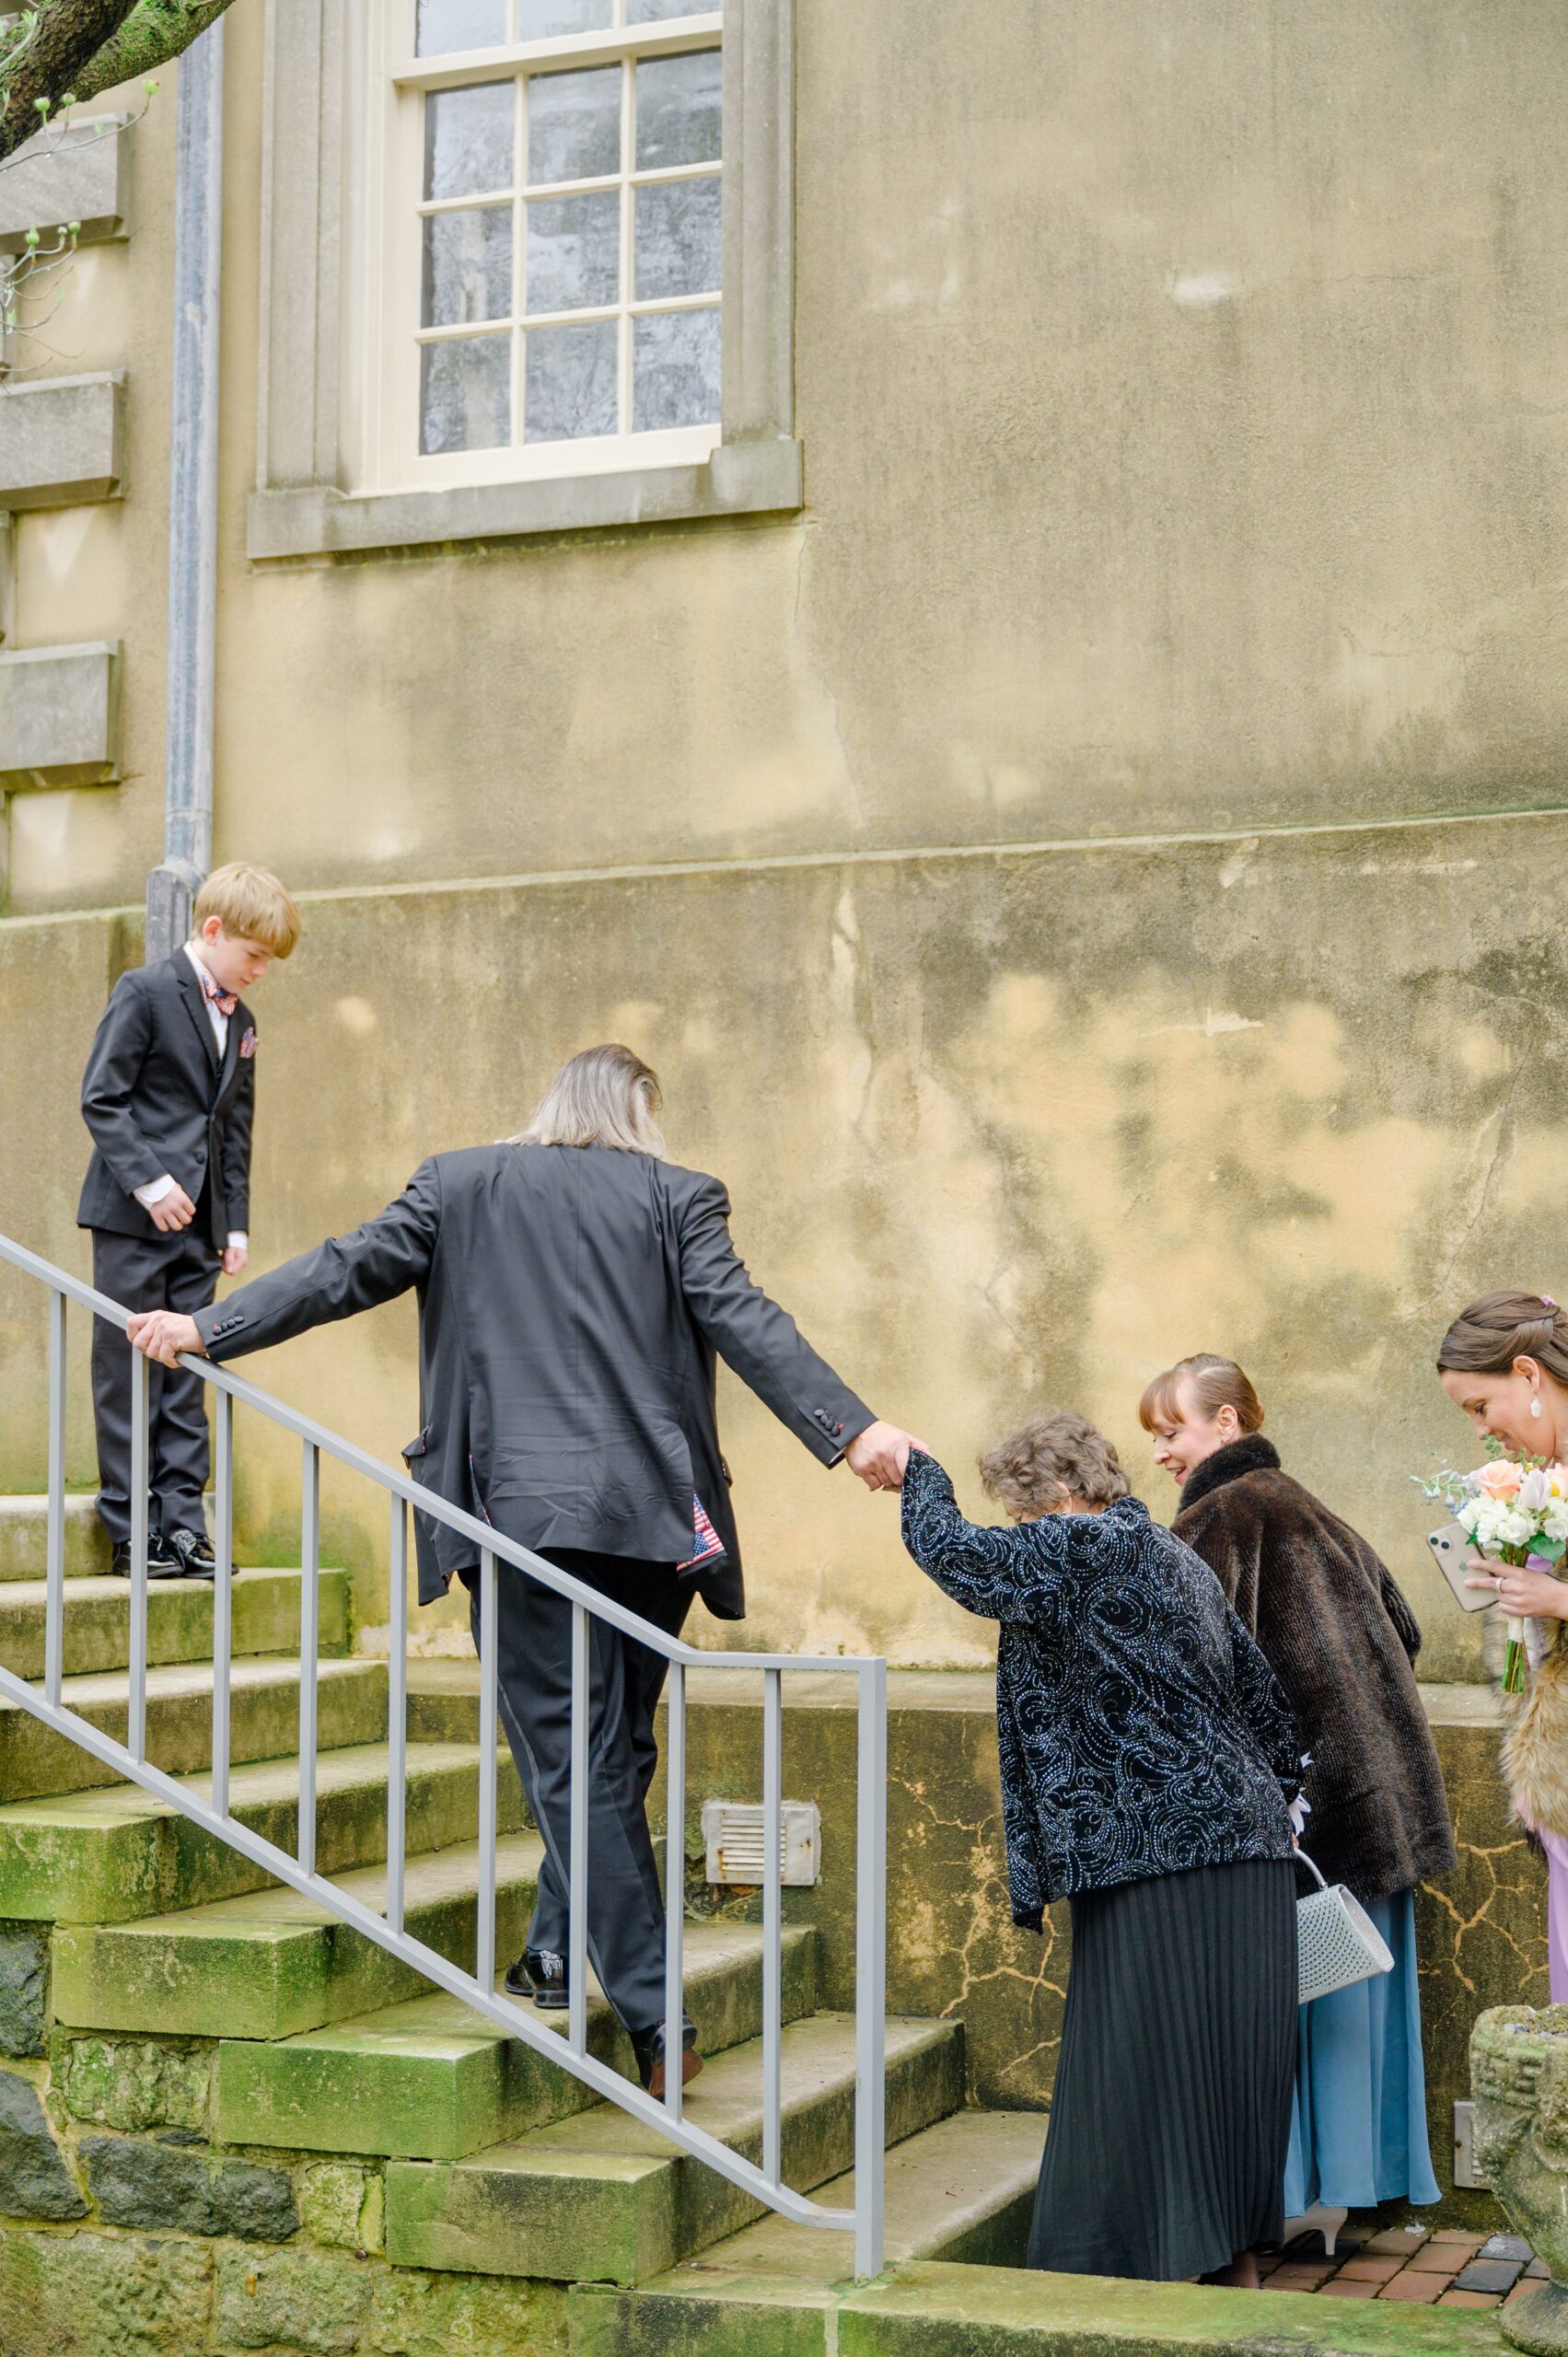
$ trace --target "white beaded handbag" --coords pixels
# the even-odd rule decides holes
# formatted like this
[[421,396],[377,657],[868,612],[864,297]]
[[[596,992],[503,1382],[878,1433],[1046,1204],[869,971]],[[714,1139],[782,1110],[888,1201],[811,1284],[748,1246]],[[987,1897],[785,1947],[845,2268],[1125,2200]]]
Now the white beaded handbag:
[[1297,1901],[1299,2003],[1305,2003],[1393,1969],[1394,1956],[1362,1906],[1344,1885],[1329,1886],[1319,1869],[1305,1852],[1296,1852],[1296,1861],[1312,1874],[1319,1888]]

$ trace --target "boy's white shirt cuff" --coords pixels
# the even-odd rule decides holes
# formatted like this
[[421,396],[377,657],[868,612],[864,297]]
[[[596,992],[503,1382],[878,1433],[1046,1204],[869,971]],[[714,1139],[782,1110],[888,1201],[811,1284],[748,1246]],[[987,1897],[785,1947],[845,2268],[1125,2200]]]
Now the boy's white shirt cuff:
[[177,1182],[171,1175],[167,1174],[133,1190],[134,1198],[144,1208],[151,1210],[172,1191]]
[[248,1249],[249,1238],[247,1231],[229,1231],[227,1240],[228,1247]]

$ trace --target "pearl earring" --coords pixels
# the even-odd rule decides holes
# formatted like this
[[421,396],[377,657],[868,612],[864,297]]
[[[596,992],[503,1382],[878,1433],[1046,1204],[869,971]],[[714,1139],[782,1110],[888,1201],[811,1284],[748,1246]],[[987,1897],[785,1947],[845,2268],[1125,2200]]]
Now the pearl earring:
[[1539,1419],[1542,1411],[1539,1396],[1532,1396],[1530,1412],[1532,1418]]

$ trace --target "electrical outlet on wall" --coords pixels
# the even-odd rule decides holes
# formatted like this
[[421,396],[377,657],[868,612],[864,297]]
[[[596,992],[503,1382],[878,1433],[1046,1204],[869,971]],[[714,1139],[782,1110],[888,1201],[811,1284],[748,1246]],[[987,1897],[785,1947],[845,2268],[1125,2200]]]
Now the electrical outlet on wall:
[[1477,2168],[1474,2151],[1474,2104],[1468,2099],[1454,2103],[1454,2153],[1453,2181],[1456,2188],[1465,2189],[1489,2189],[1490,2182]]

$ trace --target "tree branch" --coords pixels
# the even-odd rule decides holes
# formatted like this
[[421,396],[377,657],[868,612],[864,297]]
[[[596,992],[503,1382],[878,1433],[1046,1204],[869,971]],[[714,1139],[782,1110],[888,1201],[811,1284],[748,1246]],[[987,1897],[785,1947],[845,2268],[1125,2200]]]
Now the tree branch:
[[136,8],[137,0],[40,0],[31,36],[7,70],[0,60],[0,160],[14,152],[52,118],[67,94],[82,95],[81,76]]
[[233,0],[134,0],[128,14],[122,10],[123,21],[72,86],[78,99],[86,100],[122,83],[142,79],[190,46],[203,30],[226,12]]

